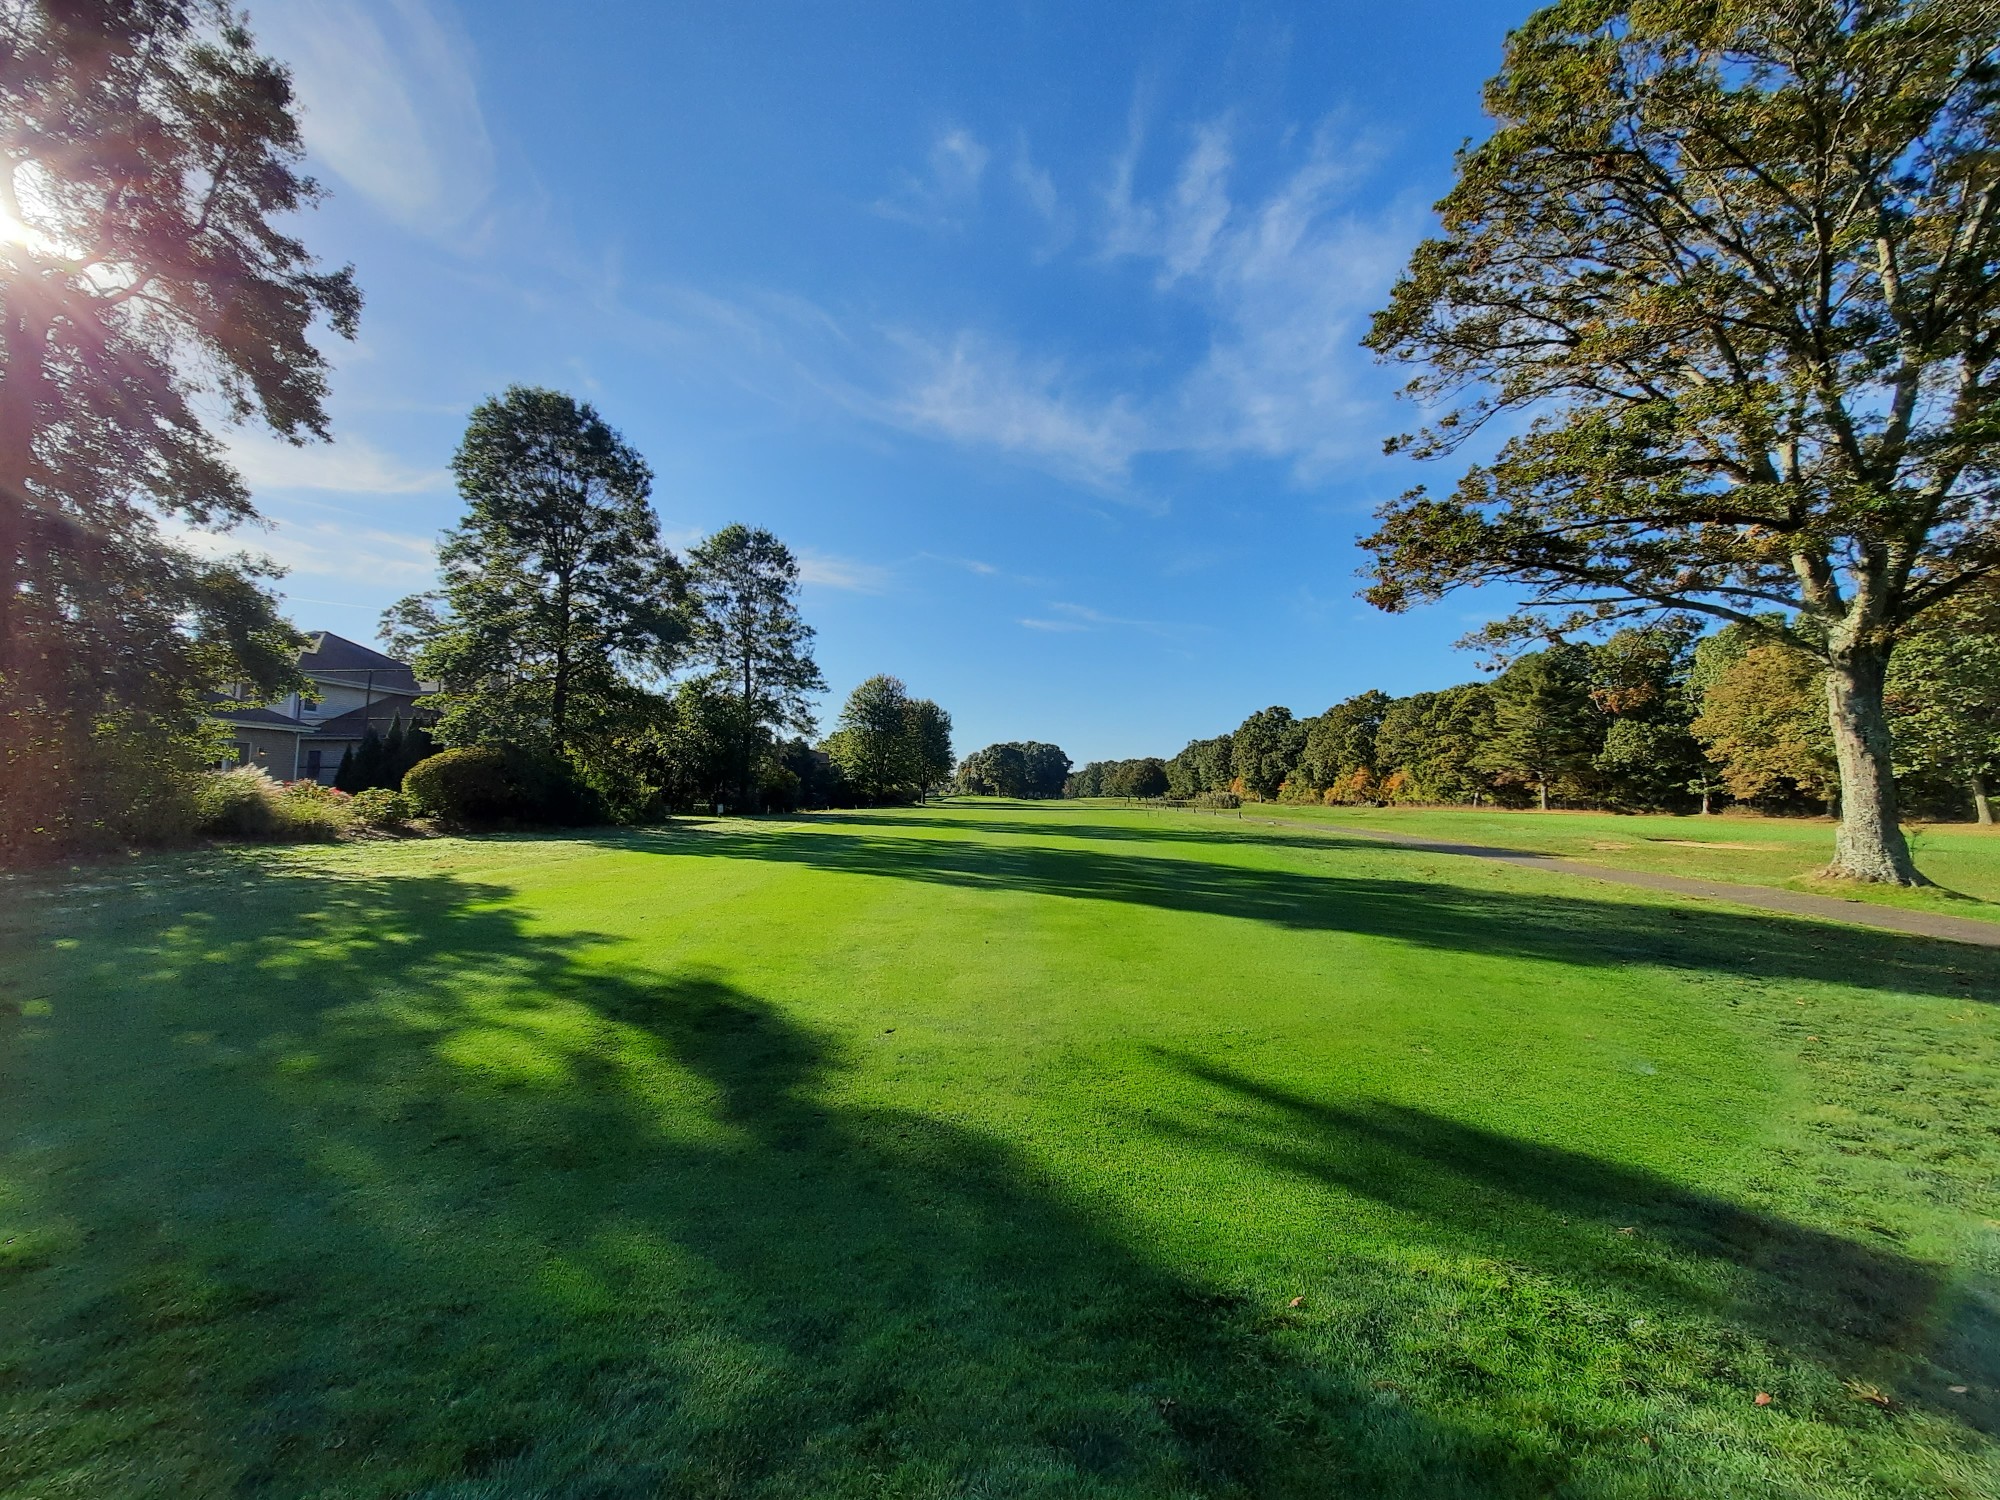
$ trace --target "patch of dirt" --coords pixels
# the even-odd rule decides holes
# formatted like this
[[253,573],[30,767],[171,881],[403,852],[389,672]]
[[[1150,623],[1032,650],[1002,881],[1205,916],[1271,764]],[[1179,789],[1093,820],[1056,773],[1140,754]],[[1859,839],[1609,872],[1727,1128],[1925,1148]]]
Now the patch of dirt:
[[1783,851],[1787,846],[1783,844],[1744,842],[1711,842],[1672,838],[1648,837],[1647,842],[1683,847],[1733,851]]

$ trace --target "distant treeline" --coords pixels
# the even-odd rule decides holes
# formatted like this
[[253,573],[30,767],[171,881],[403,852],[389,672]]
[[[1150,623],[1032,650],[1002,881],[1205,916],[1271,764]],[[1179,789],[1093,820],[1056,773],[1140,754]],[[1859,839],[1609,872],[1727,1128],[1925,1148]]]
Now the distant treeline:
[[[1704,637],[1690,624],[1624,629],[1601,643],[1562,642],[1520,657],[1494,678],[1398,698],[1372,689],[1305,719],[1278,705],[1253,713],[1231,732],[1191,742],[1174,756],[1088,763],[1068,778],[1064,795],[1339,804],[1538,805],[1637,811],[1695,811],[1730,800],[1777,813],[1828,811],[1839,789],[1822,670],[1812,656],[1753,626],[1734,625]],[[1986,788],[2000,767],[2000,633],[1969,619],[1899,647],[1888,690],[1903,807],[1918,815],[1989,818]]]

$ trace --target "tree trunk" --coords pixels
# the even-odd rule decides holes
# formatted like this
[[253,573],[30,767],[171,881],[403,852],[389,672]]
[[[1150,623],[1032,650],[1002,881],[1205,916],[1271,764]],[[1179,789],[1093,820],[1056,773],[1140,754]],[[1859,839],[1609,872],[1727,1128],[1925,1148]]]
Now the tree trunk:
[[1548,811],[1548,797],[1546,781],[1538,782],[1538,810],[1542,812]]
[[0,375],[0,683],[13,680],[20,622],[17,600],[24,579],[31,501],[29,482],[34,460],[34,439],[40,426],[45,384],[46,325],[19,304],[6,308],[4,332],[5,373]]
[[1835,652],[1826,674],[1829,715],[1840,776],[1839,807],[1835,857],[1828,874],[1866,882],[1910,886],[1928,883],[1917,872],[1899,823],[1890,734],[1882,695],[1889,653],[1878,648],[1857,647]]
[[743,701],[740,756],[741,772],[741,811],[754,814],[758,810],[752,788],[751,766],[752,748],[755,727],[751,720],[751,707],[753,684],[753,668],[747,650],[743,662]]
[[1969,778],[1977,822],[1982,825],[1991,825],[1994,821],[1988,790],[1984,776],[1976,773]]

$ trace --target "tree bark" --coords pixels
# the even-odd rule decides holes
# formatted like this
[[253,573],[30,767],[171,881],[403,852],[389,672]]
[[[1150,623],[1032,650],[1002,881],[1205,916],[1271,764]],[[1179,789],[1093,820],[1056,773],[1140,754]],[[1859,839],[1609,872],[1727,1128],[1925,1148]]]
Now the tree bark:
[[18,600],[25,573],[29,510],[32,504],[29,483],[34,461],[34,441],[41,422],[45,383],[46,325],[18,301],[6,309],[4,325],[5,369],[0,374],[0,680],[12,681],[20,626]]
[[1839,808],[1835,857],[1828,874],[1864,882],[1909,886],[1928,884],[1916,870],[1899,822],[1890,733],[1882,695],[1889,653],[1879,648],[1858,646],[1834,653],[1826,674],[1829,716],[1840,775]]
[[1977,822],[1982,825],[1991,825],[1994,821],[1988,789],[1983,775],[1975,773],[1969,778]]

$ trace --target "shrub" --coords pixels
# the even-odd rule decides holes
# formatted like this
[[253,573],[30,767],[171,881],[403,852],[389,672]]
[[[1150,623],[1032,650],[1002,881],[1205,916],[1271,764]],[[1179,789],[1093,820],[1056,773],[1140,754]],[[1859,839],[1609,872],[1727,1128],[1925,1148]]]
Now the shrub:
[[1242,799],[1233,791],[1208,791],[1196,794],[1190,801],[1192,805],[1211,808],[1234,809],[1241,806]]
[[308,781],[282,786],[259,767],[245,766],[203,777],[193,792],[199,831],[223,837],[285,841],[331,840],[345,831],[349,821],[346,795]]
[[382,787],[372,787],[353,794],[348,806],[349,813],[355,823],[364,828],[376,831],[394,831],[404,828],[416,814],[412,800],[405,793]]
[[278,798],[280,827],[278,837],[295,840],[331,840],[346,832],[351,822],[348,794],[312,781],[295,781],[284,786]]
[[405,776],[404,792],[418,810],[454,827],[514,824],[577,826],[604,820],[602,801],[564,761],[510,747],[474,746],[445,750],[418,763]]
[[200,832],[227,837],[264,838],[272,836],[279,819],[275,803],[279,787],[261,768],[247,765],[205,777],[195,790],[196,821]]

